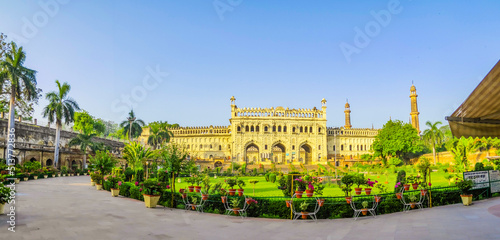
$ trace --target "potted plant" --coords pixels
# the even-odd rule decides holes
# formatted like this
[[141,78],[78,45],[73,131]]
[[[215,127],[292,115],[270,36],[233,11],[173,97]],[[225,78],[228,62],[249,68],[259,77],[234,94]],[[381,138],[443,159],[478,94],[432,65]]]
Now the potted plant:
[[94,176],[93,178],[94,174],[98,173],[96,171],[95,173],[91,173],[90,175],[91,181],[91,186],[95,186],[95,185]]
[[163,190],[164,189],[166,188],[165,183],[161,182],[160,182],[155,178],[150,178],[146,180],[145,180],[142,185],[144,190],[143,194],[146,207],[151,208],[155,208],[159,200]]
[[194,178],[193,176],[194,182],[197,185],[195,186],[194,187],[195,192],[199,192],[197,193],[201,192],[201,188],[202,188],[200,185],[202,181],[202,178],[199,176],[195,176]]
[[33,175],[33,179],[36,180],[38,179],[38,174],[35,172],[29,174],[32,175]]
[[187,177],[186,180],[187,183],[189,184],[188,189],[189,192],[193,192],[194,191],[194,187],[193,184],[194,184],[196,180],[195,181],[194,177]]
[[98,173],[94,173],[93,178],[92,178],[95,183],[96,189],[97,190],[101,190],[102,188],[102,183],[103,177],[102,175]]
[[228,178],[225,180],[228,187],[229,187],[228,192],[230,195],[230,196],[234,196],[236,191],[236,189],[234,189],[234,186],[237,185],[237,179],[235,178]]
[[294,180],[296,185],[297,185],[297,190],[295,192],[296,197],[298,198],[302,198],[303,193],[306,189],[307,185],[307,182],[301,177],[299,177]]
[[412,193],[409,197],[410,202],[410,206],[412,209],[415,208],[417,199],[417,196],[413,194]]
[[306,212],[309,205],[310,204],[305,201],[303,202],[299,205],[299,209],[300,209],[302,215],[302,219],[307,219],[308,213],[309,212]]
[[112,197],[117,197],[119,194],[119,187],[121,184],[121,178],[114,176],[109,176],[107,179],[107,180],[110,184],[111,188],[111,193]]
[[402,186],[401,182],[397,182],[399,183],[396,183],[395,187],[396,195],[397,199],[402,199],[402,194],[403,196],[402,192],[398,191],[398,188],[399,190]]
[[209,175],[207,174],[204,178],[202,182],[203,186],[202,191],[202,200],[208,200],[210,188],[211,188],[210,179]]
[[27,171],[24,175],[24,176],[23,180],[26,181],[28,181],[30,176],[30,173],[28,172]]
[[[407,177],[406,176],[406,180],[407,184],[404,185],[405,189],[405,190],[409,190],[410,185],[415,191],[418,187],[418,178],[412,175],[411,175]],[[408,184],[408,189],[406,189],[406,187]]]
[[243,180],[239,179],[238,181],[237,179],[237,184],[239,188],[237,191],[238,191],[238,195],[241,196],[243,196],[244,189],[242,188],[247,185],[246,184]]
[[326,199],[317,199],[317,200],[319,207],[323,207],[325,200]]
[[62,166],[61,168],[61,172],[62,176],[66,176],[68,174],[68,170],[66,166]]
[[235,215],[238,215],[238,211],[240,210],[239,205],[240,200],[237,198],[235,198],[231,200],[231,203],[232,209]]
[[367,207],[368,207],[369,204],[368,201],[364,201],[362,202],[362,206],[363,208],[361,210],[362,214],[366,216],[368,211]]
[[[376,190],[377,188],[378,194],[383,194],[387,193],[387,188],[384,184],[378,183],[376,184],[375,185]],[[374,196],[375,202],[380,203],[382,198],[381,196],[374,195],[376,196]]]
[[455,183],[457,187],[460,191],[461,197],[463,204],[463,205],[468,206],[472,203],[472,199],[473,195],[469,191],[473,188],[474,184],[472,180],[460,180],[457,178]]
[[355,189],[355,193],[356,195],[360,195],[362,190],[361,186],[365,184],[366,184],[366,180],[364,176],[364,174],[359,174],[359,173],[354,176],[354,184],[357,185],[357,188],[353,188]]
[[287,208],[289,208],[291,206],[292,202],[292,200],[285,200]]
[[195,210],[196,209],[195,205],[196,205],[198,200],[196,196],[191,196],[192,210]]
[[426,182],[420,182],[419,184],[421,188],[421,190],[420,191],[422,196],[425,196],[427,194],[428,190],[427,188],[432,186],[432,184],[430,183],[427,184]]
[[8,204],[11,199],[11,196],[13,199],[15,192],[15,190],[11,190],[10,188],[5,186],[1,183],[0,184],[0,215],[3,214],[4,214],[4,207],[7,202]]
[[365,191],[366,195],[370,195],[372,190],[372,187],[375,187],[373,186],[379,182],[377,180],[373,181],[372,181],[368,178],[366,182],[366,184],[368,187],[369,188],[365,188]]
[[342,190],[345,194],[345,198],[348,204],[350,204],[352,200],[352,198],[353,197],[349,196],[351,191],[352,191],[352,188],[351,188],[354,183],[354,176],[350,174],[345,174],[341,179],[342,184],[341,187]]

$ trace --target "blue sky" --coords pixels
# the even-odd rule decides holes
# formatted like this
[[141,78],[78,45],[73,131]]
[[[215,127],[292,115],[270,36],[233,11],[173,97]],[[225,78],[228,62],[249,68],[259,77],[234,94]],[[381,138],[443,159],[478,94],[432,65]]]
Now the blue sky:
[[[417,89],[421,127],[428,121],[442,121],[459,106],[500,58],[500,24],[500,1],[357,1],[353,3],[346,1],[251,1],[247,0],[183,1],[82,1],[66,0],[16,1],[0,0],[0,30],[25,48],[27,55],[26,66],[38,71],[38,83],[45,93],[55,89],[55,78],[72,85],[71,96],[78,101],[81,107],[97,117],[118,122],[123,120],[131,102],[137,116],[147,122],[161,120],[188,126],[228,125],[230,116],[230,96],[235,96],[238,107],[273,107],[307,108],[320,107],[321,98],[327,98],[328,126],[342,126],[344,122],[343,109],[347,97],[351,106],[353,127],[381,127],[390,118],[408,121],[410,110],[409,90],[413,80]],[[340,46],[347,45],[357,48],[348,61]],[[41,110],[47,103],[42,99],[34,117],[41,119]],[[148,73],[157,68],[169,76],[154,76]],[[356,28],[365,36],[364,42],[355,40],[359,37]],[[379,23],[373,13],[382,17]],[[381,13],[389,13],[390,20]]]

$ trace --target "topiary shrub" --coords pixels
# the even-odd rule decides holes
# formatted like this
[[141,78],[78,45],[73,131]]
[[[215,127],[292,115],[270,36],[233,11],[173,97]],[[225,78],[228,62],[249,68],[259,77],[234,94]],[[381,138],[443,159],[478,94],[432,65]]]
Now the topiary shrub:
[[253,176],[257,176],[258,174],[257,168],[254,168],[253,171]]
[[120,189],[120,193],[119,194],[125,197],[130,197],[130,188],[134,186],[135,185],[129,182],[125,182],[118,188]]
[[141,190],[140,186],[132,186],[130,189],[130,198],[136,199],[139,200],[143,200],[142,189]]
[[276,179],[276,174],[272,173],[270,174],[269,175],[269,181],[273,183],[275,183]]
[[269,177],[271,173],[267,173],[264,175],[266,182],[269,182]]

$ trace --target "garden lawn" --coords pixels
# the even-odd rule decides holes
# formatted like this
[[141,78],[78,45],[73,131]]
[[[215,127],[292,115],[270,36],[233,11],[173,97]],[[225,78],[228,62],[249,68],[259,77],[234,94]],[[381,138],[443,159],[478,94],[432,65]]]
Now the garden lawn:
[[[246,186],[244,187],[245,191],[245,195],[249,196],[264,197],[282,197],[283,195],[282,191],[278,189],[278,183],[267,182],[263,176],[249,177],[238,177],[246,182]],[[388,192],[393,192],[397,174],[389,174],[388,176],[371,174],[366,174],[365,177],[379,182],[385,184],[386,178],[388,181],[387,185]],[[432,187],[446,187],[450,185],[447,179],[445,179],[445,173],[441,172],[432,172],[431,175]],[[323,196],[328,197],[343,196],[345,195],[338,186],[337,184],[334,183],[330,184],[326,184],[325,188],[323,191]],[[177,192],[181,188],[187,189],[188,185],[184,180],[186,178],[177,178],[176,187]],[[224,182],[225,177],[219,177],[215,178],[211,178],[212,187],[216,182]],[[255,186],[255,196],[253,193],[253,184],[248,183],[251,180],[256,180],[260,181]],[[372,194],[378,192],[374,187]],[[223,188],[227,189],[227,185],[223,185]],[[236,186],[234,187],[237,189],[240,187]],[[408,177],[411,173],[407,173]]]

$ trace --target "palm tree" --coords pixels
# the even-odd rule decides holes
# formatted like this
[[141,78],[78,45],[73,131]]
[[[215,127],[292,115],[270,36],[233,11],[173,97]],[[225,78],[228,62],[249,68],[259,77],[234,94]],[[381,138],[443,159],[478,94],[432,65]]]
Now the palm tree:
[[80,146],[80,150],[84,153],[83,160],[83,165],[85,169],[86,167],[87,148],[90,148],[92,152],[96,152],[98,150],[106,150],[106,146],[104,144],[92,141],[93,136],[94,138],[98,134],[94,133],[82,132],[84,133],[78,133],[76,137],[71,139],[68,144],[70,147],[73,146],[79,145]]
[[124,136],[128,133],[129,139],[130,140],[135,137],[136,137],[140,136],[142,132],[142,128],[145,124],[141,119],[137,119],[132,109],[129,113],[129,117],[119,125],[121,126],[119,127],[123,128],[123,132]]
[[[50,103],[44,108],[43,113],[43,117],[48,117],[49,123],[56,122],[56,141],[54,153],[54,165],[56,168],[59,158],[60,131],[62,127],[62,120],[64,119],[66,125],[74,121],[74,114],[75,110],[80,110],[80,109],[76,101],[67,96],[71,88],[69,84],[65,82],[61,85],[57,79],[56,82],[59,91],[53,91],[46,94],[46,98]],[[84,157],[84,167],[86,165]]]
[[[36,78],[36,71],[28,68],[24,66],[26,55],[22,47],[18,47],[14,42],[11,42],[10,47],[10,51],[3,57],[6,59],[0,62],[0,89],[3,90],[5,86],[10,87],[9,117],[8,124],[9,128],[8,141],[10,143],[14,143],[15,139],[15,135],[10,133],[15,129],[15,122],[14,118],[15,114],[15,106],[16,100],[20,100],[24,99],[29,101],[37,99],[38,97],[36,85],[37,85]],[[13,152],[14,144],[7,144],[7,154],[11,154]]]
[[433,151],[434,165],[437,163],[436,160],[436,145],[442,141],[443,136],[443,132],[439,129],[438,125],[443,124],[439,121],[438,121],[434,123],[429,122],[431,121],[427,121],[426,124],[429,128],[430,129],[426,129],[423,133],[423,137],[425,141],[429,143],[432,147]]
[[150,149],[143,146],[139,143],[137,142],[131,142],[128,144],[126,144],[123,150],[123,156],[126,160],[129,165],[131,166],[132,170],[136,171],[136,170],[144,165],[145,161],[147,160],[155,157],[155,152],[150,150]]
[[173,135],[173,133],[168,129],[171,125],[165,122],[165,123],[162,122],[158,123],[154,122],[156,123],[150,123],[150,133],[147,142],[149,145],[153,146],[154,149],[157,149],[159,145],[163,144],[164,142],[168,143]]
[[[103,176],[108,173],[112,172],[113,167],[115,167],[118,162],[112,154],[107,151],[97,151],[95,156],[91,157],[90,162],[95,170],[98,170],[102,176]],[[101,179],[101,185],[102,183],[103,179],[102,181]]]

